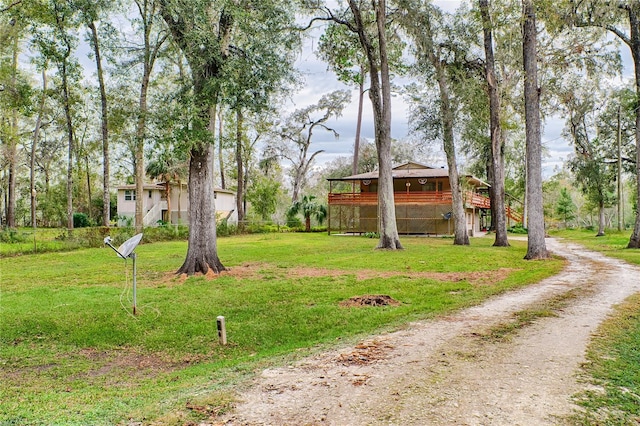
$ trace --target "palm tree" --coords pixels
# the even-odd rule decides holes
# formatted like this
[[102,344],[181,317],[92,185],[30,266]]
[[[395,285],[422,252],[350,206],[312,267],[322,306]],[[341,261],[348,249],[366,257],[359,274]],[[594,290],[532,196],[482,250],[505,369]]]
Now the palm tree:
[[327,211],[326,206],[317,202],[315,196],[311,195],[306,195],[300,200],[294,202],[287,212],[287,217],[294,217],[301,212],[305,220],[305,232],[310,232],[311,228],[311,217],[314,216],[317,221],[322,224],[327,215]]
[[[176,158],[166,151],[161,153],[158,157],[149,162],[146,168],[146,173],[150,178],[160,180],[164,182],[167,202],[167,206],[168,222],[171,223],[171,214],[172,214],[170,198],[171,198],[171,181],[177,181],[181,187],[182,175],[184,175],[185,164],[178,159],[176,162]],[[178,214],[180,219],[181,206],[178,205]],[[180,204],[180,197],[178,197],[178,204]]]

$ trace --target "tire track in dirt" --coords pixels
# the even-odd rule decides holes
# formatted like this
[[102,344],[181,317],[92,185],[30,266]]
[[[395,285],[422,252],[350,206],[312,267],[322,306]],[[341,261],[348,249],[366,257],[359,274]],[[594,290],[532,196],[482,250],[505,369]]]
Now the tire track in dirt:
[[[575,377],[591,334],[605,318],[613,306],[640,289],[640,269],[575,245],[547,239],[547,248],[568,259],[568,265],[561,273],[531,286],[496,297],[480,305],[437,320],[412,323],[405,330],[374,337],[354,347],[344,348],[305,359],[294,366],[265,370],[246,392],[241,393],[235,412],[220,420],[227,425],[529,425],[558,424],[576,408],[571,401],[571,395],[582,389]],[[513,314],[541,301],[566,293],[575,289],[585,289],[554,317],[538,319],[535,323],[521,330],[509,341],[489,342],[478,337],[492,327],[510,320]]]

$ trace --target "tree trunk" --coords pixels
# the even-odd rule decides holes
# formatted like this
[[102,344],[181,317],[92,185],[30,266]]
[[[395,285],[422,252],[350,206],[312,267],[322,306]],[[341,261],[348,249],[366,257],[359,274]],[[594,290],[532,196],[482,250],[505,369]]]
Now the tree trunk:
[[490,191],[493,218],[492,219],[496,234],[494,246],[509,246],[507,237],[504,181],[504,164],[503,143],[501,135],[500,112],[500,103],[497,77],[495,71],[495,63],[493,50],[492,25],[489,10],[488,0],[479,0],[480,9],[483,23],[484,45],[486,60],[486,77],[489,97],[490,109],[491,164],[493,174],[492,191]]
[[369,93],[374,113],[374,123],[376,144],[379,167],[378,194],[378,228],[380,237],[377,249],[402,249],[397,229],[393,187],[391,147],[391,103],[390,80],[385,32],[386,20],[386,0],[381,0],[374,2],[377,27],[378,45],[376,54],[376,49],[366,33],[358,3],[354,0],[349,0],[349,7],[353,13],[360,42],[367,56],[369,62],[371,87]]
[[171,198],[171,184],[169,179],[166,179],[165,186],[165,190],[167,201],[167,212],[168,218],[167,222],[170,224],[172,223],[172,219]]
[[182,221],[181,211],[182,211],[181,201],[182,195],[182,181],[178,178],[178,183],[179,187],[178,191],[177,210],[178,208],[177,215],[178,219],[178,223],[179,225]]
[[37,195],[35,185],[35,174],[36,160],[35,160],[40,131],[42,124],[42,118],[44,113],[44,109],[47,96],[47,87],[46,64],[44,64],[42,72],[42,79],[43,83],[42,92],[42,96],[40,100],[40,103],[32,140],[30,164],[30,182],[31,204],[31,218],[32,226],[35,230],[36,223]]
[[108,128],[108,118],[107,99],[105,87],[97,29],[94,22],[90,21],[88,24],[91,31],[92,39],[101,98],[101,128],[102,140],[103,162],[103,209],[102,213],[103,217],[102,224],[107,228],[110,224],[110,193],[109,189],[110,181],[109,142],[108,137],[109,133]]
[[[630,46],[634,63],[636,90],[636,97],[640,101],[640,3],[636,1],[634,5],[629,4],[630,34]],[[640,249],[640,108],[636,108],[635,134],[636,148],[636,182],[637,196],[636,217],[634,227],[627,247]]]
[[544,259],[549,257],[545,241],[544,215],[542,185],[541,146],[541,132],[537,67],[537,55],[536,20],[535,7],[532,0],[523,0],[523,13],[524,17],[523,32],[523,54],[525,78],[524,87],[526,131],[526,203],[528,210],[528,249],[525,259]]
[[144,148],[146,129],[146,121],[148,109],[147,97],[151,71],[146,61],[145,61],[140,93],[138,118],[137,122],[135,142],[135,180],[136,188],[135,192],[136,196],[135,205],[135,228],[137,233],[142,232],[143,228],[143,220],[144,216],[143,207],[144,177],[145,179],[144,156]]
[[599,207],[598,228],[598,232],[596,236],[598,237],[606,235],[605,234],[605,221],[606,223],[605,214],[605,210],[604,201],[601,199],[599,202]]
[[[87,214],[91,220],[93,218],[92,213],[92,207],[91,202],[92,198],[91,183],[91,178],[89,164],[89,157],[87,152],[84,157],[85,167],[86,178],[87,190]],[[86,153],[86,147],[85,150]]]
[[306,232],[310,232],[311,230],[311,218],[310,216],[306,216],[305,219],[305,230]]
[[136,232],[142,232],[145,212],[143,212],[143,192],[145,175],[144,158],[144,145],[146,137],[146,123],[148,111],[148,104],[147,100],[150,78],[157,56],[162,45],[166,39],[166,36],[159,39],[157,43],[152,46],[151,41],[151,36],[153,21],[156,15],[156,6],[159,6],[157,2],[152,2],[144,1],[141,3],[136,0],[140,14],[143,27],[144,37],[143,66],[143,72],[140,90],[139,108],[136,129],[134,158],[135,156],[135,176],[136,192],[135,215],[135,224]]
[[358,173],[359,152],[360,148],[360,143],[362,120],[363,114],[364,92],[365,69],[362,65],[361,68],[360,73],[359,90],[358,107],[356,129],[354,145],[354,150],[352,168],[352,174],[354,175]]
[[[7,217],[7,226],[10,228],[16,228],[16,186],[18,159],[18,154],[17,150],[18,142],[18,112],[16,108],[12,108],[9,129],[9,135],[6,154],[9,161],[8,168],[8,194]],[[18,49],[18,36],[16,32],[12,49],[11,82],[12,88],[17,94]]]
[[[190,147],[189,184],[189,230],[188,249],[185,261],[178,272],[190,275],[200,272],[205,274],[211,269],[217,274],[225,269],[218,257],[217,250],[216,219],[214,195],[214,175],[213,170],[214,146],[209,143],[209,137],[195,143]],[[173,35],[174,40],[185,56],[191,67],[196,115],[193,126],[196,134],[206,132],[208,124],[212,138],[215,125],[215,110],[212,114],[211,106],[217,104],[216,94],[207,90],[208,83],[219,75],[222,64],[228,53],[228,44],[233,26],[233,17],[223,10],[219,22],[219,31],[218,40],[222,42],[218,54],[209,56],[203,63],[202,51],[211,45],[193,51],[193,40],[187,36],[187,24],[194,16],[178,17],[172,11],[168,1],[160,1],[160,13]]]
[[236,144],[235,157],[237,169],[237,182],[236,205],[239,225],[244,219],[244,164],[242,156],[243,142],[243,114],[240,106],[238,106],[236,112]]
[[[223,108],[221,107],[218,113],[219,126],[218,137],[218,152],[219,168],[221,188],[226,190],[226,183],[224,167],[223,146]],[[213,113],[211,117],[215,117],[215,113]]]
[[441,59],[437,53],[430,26],[430,22],[427,21],[425,30],[427,39],[426,52],[432,65],[435,70],[439,89],[440,101],[440,113],[443,126],[443,146],[447,159],[449,178],[452,194],[452,213],[454,221],[454,245],[470,245],[469,234],[467,230],[465,210],[458,171],[454,139],[454,114],[451,105],[450,92],[445,70]]
[[454,222],[454,245],[469,245],[470,243],[466,223],[466,218],[462,193],[457,166],[453,129],[453,113],[451,109],[447,86],[445,82],[444,90],[440,86],[441,110],[441,114],[443,118],[444,131],[443,138],[443,145],[447,158],[448,171],[452,194],[452,211]]
[[[291,204],[294,204],[299,198],[302,176],[302,172],[301,170],[304,164],[302,163],[296,167],[292,191],[292,197]],[[302,157],[302,162],[304,162],[306,158]]]
[[68,147],[67,188],[66,186],[67,204],[67,228],[70,233],[73,229],[73,155],[75,147],[74,140],[74,132],[71,113],[69,94],[67,72],[67,56],[63,59],[61,76],[62,78],[63,91],[64,107],[67,129]]
[[212,164],[214,145],[204,145],[190,149],[189,182],[189,222],[190,226],[189,230],[188,249],[185,261],[177,272],[179,274],[184,273],[191,275],[198,273],[206,274],[210,269],[215,273],[219,273],[225,269],[218,257],[217,252],[216,217],[213,188],[214,184]]

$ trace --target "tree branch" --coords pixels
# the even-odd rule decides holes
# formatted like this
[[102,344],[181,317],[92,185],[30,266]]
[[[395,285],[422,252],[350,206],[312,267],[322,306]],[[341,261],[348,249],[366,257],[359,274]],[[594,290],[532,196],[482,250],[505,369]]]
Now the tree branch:
[[0,13],[3,13],[8,11],[14,7],[22,3],[22,0],[16,0],[18,1],[14,1],[13,3],[6,7],[2,9],[0,9]]

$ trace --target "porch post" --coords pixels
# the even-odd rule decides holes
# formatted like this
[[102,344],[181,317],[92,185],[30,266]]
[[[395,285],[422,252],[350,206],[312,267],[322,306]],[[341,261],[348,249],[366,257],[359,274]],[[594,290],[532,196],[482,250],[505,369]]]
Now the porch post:
[[328,181],[330,182],[330,186],[327,201],[327,230],[329,237],[331,234],[331,207],[330,200],[332,192],[332,181]]

